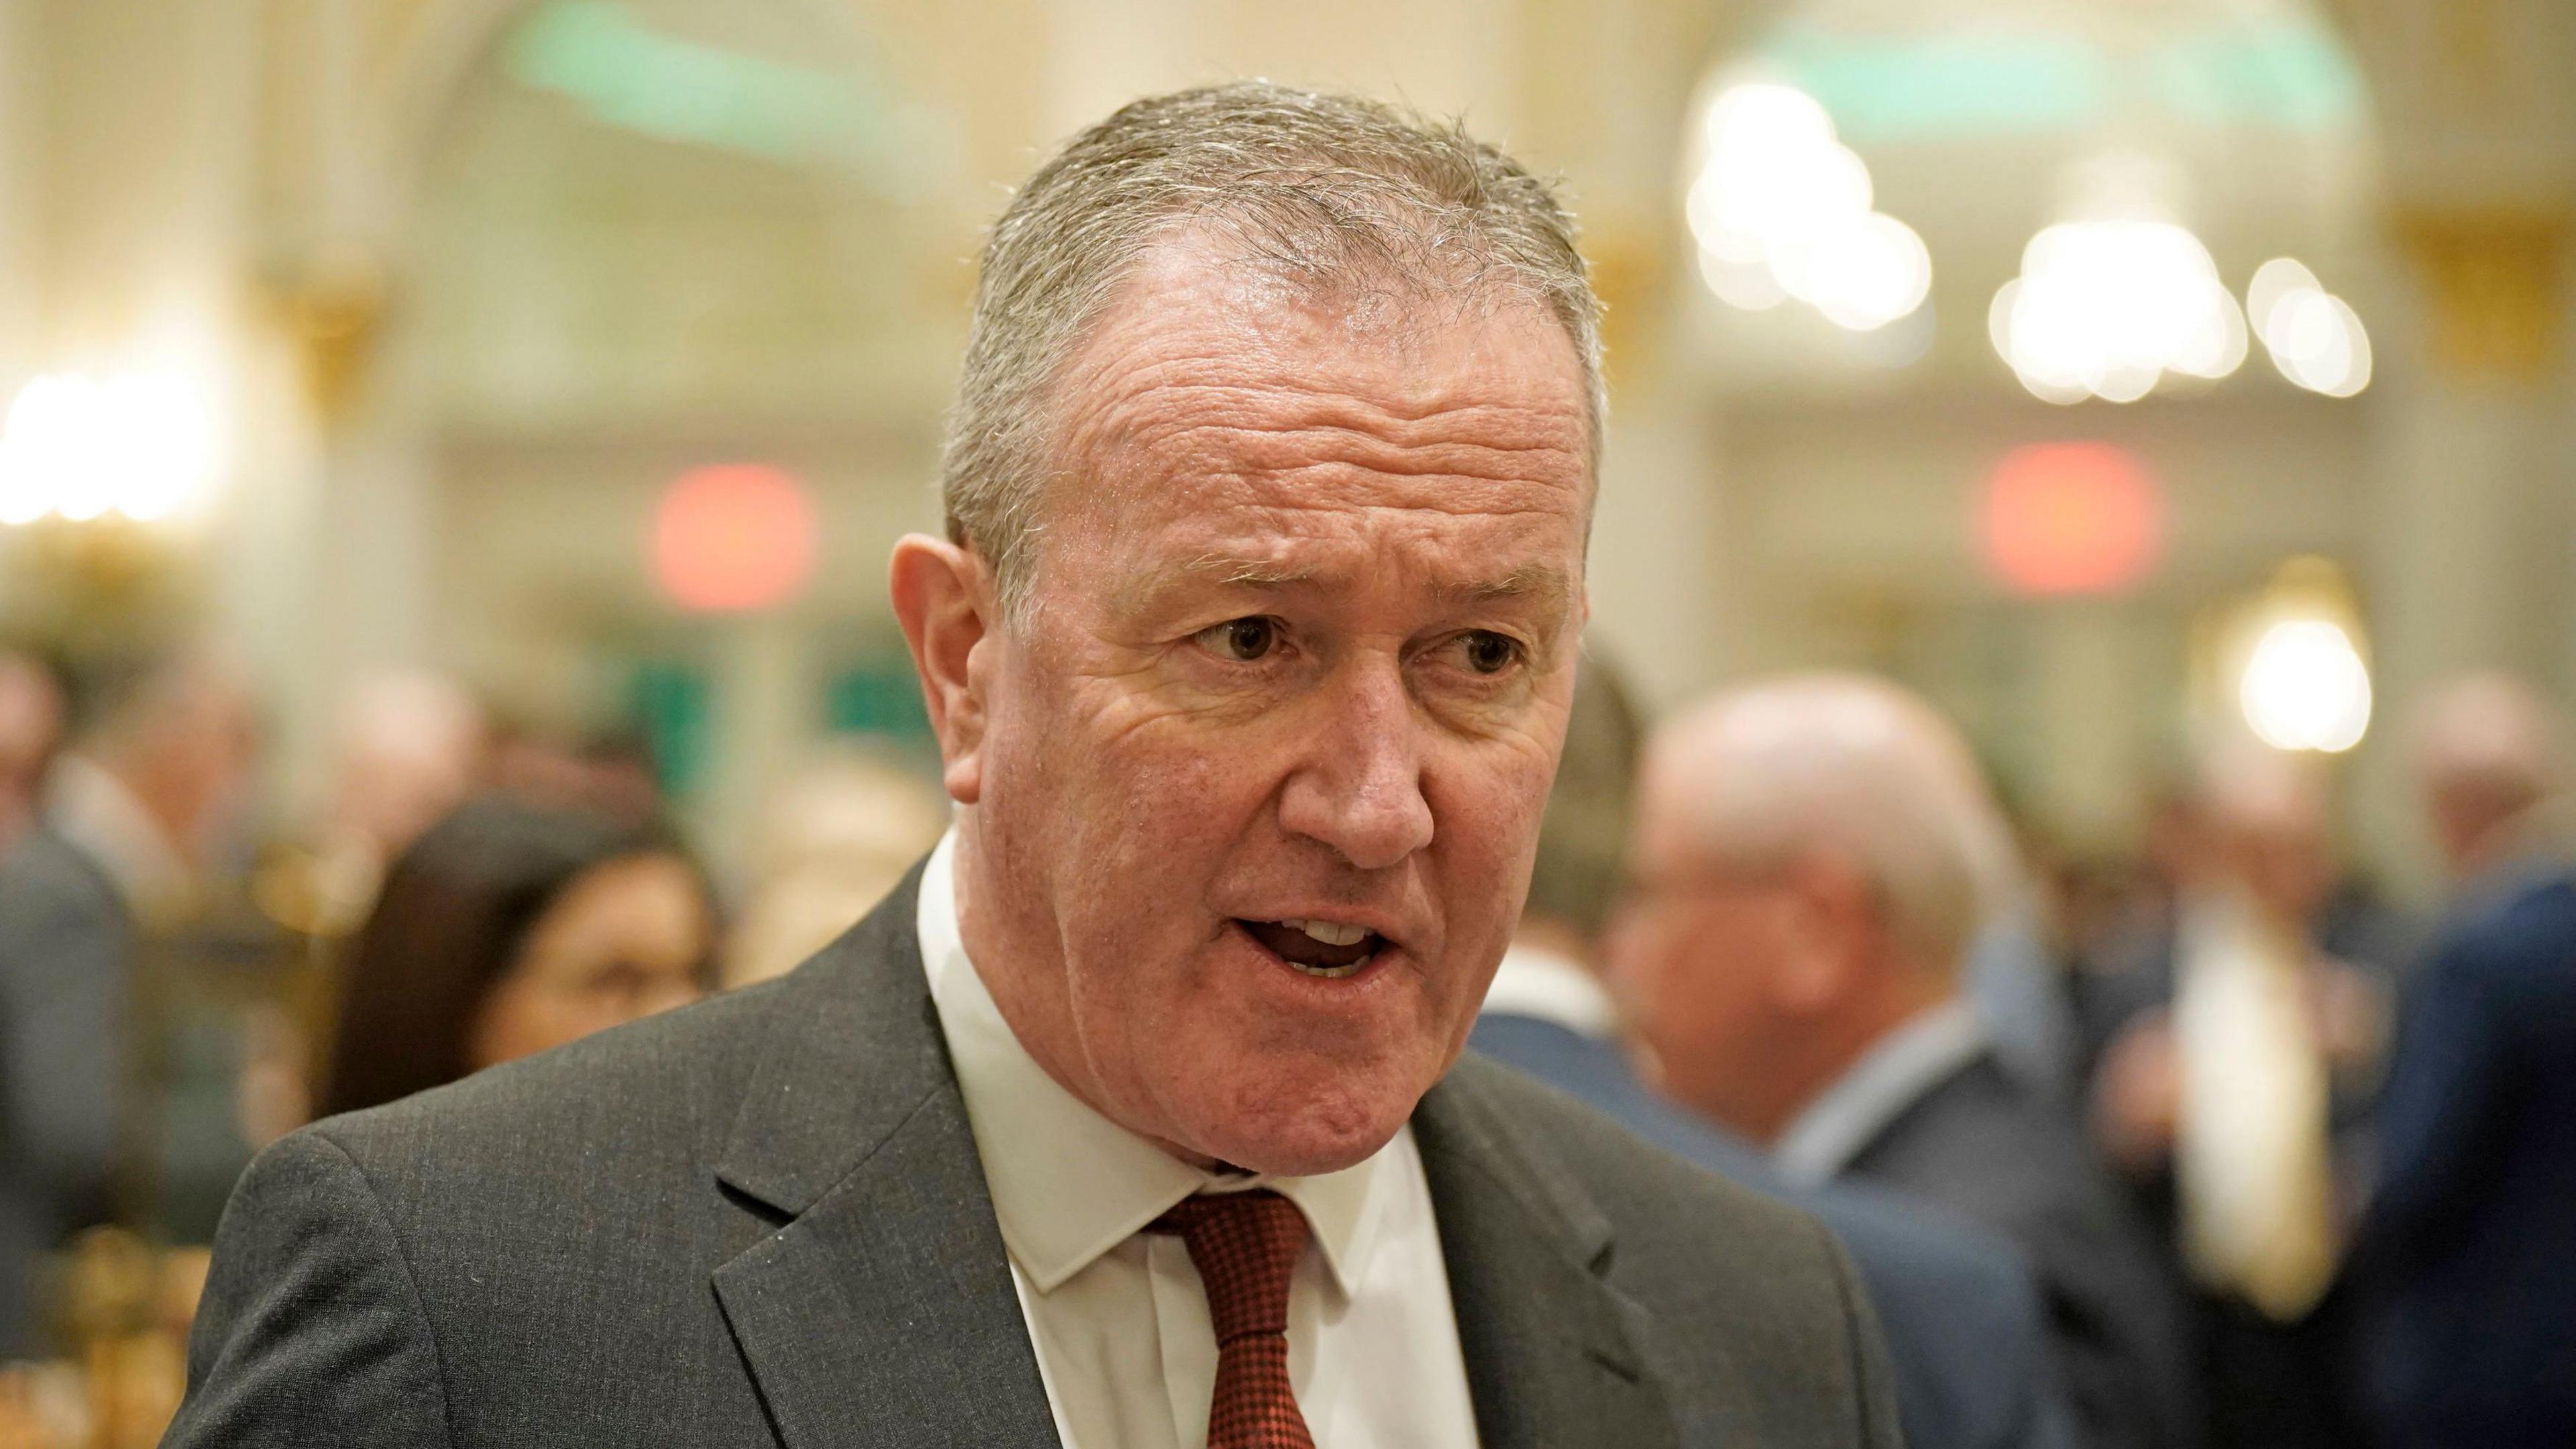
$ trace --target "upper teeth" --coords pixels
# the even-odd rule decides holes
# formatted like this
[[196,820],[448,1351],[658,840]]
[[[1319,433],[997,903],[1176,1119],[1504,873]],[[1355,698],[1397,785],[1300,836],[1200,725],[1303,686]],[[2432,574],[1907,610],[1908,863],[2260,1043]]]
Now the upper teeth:
[[1285,921],[1280,924],[1303,932],[1312,938],[1330,945],[1347,946],[1358,944],[1371,933],[1364,927],[1321,920],[1302,919]]

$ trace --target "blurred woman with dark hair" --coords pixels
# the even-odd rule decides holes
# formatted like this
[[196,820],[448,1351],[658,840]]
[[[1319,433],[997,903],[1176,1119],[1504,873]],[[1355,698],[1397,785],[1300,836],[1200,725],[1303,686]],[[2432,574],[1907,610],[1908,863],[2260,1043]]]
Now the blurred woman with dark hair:
[[395,862],[355,948],[341,1000],[323,1116],[374,1106],[694,1000],[708,983],[717,932],[708,880],[695,862],[669,835],[593,814],[493,797],[471,801],[425,833]]

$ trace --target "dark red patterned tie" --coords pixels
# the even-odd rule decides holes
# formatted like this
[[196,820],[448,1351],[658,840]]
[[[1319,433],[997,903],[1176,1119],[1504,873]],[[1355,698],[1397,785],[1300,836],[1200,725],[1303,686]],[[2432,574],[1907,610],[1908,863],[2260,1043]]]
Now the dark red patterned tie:
[[1314,1442],[1294,1397],[1288,1371],[1287,1319],[1291,1277],[1310,1234],[1298,1207],[1273,1191],[1258,1190],[1187,1198],[1153,1223],[1150,1230],[1181,1234],[1204,1285],[1219,1351],[1206,1449],[1314,1449]]

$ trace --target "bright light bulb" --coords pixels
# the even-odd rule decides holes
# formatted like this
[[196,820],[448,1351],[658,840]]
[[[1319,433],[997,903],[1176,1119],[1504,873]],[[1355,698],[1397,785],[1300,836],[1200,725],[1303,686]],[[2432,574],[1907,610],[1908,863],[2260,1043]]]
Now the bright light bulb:
[[1929,253],[1918,234],[1898,219],[1874,212],[1820,240],[1810,262],[1819,279],[1814,300],[1829,319],[1852,331],[1874,331],[1914,312],[1927,298],[1932,274]]
[[2245,323],[2206,249],[2189,230],[2168,221],[2113,219],[2063,222],[2044,228],[2025,248],[2021,274],[1998,295],[1989,322],[1998,351],[2032,391],[2051,400],[2072,401],[2088,395],[2123,402],[2143,397],[2169,372],[2215,379],[2240,366],[2246,349]]
[[1711,104],[1704,124],[1709,150],[1718,154],[1801,152],[1832,144],[1835,129],[1825,108],[1806,92],[1782,83],[1751,82],[1730,86]]
[[1711,103],[1704,121],[1704,156],[1685,196],[1685,216],[1700,247],[1702,279],[1723,302],[1760,311],[1790,297],[1810,304],[1848,330],[1873,331],[1917,311],[1929,293],[1930,259],[1920,237],[1903,223],[1873,211],[1874,185],[1864,160],[1835,138],[1832,122],[1820,103],[1792,86],[1747,82],[1727,88]]
[[2294,385],[2333,397],[2351,397],[2367,387],[2372,371],[2372,356],[2366,329],[2350,304],[2325,290],[2311,270],[2291,258],[2276,258],[2258,270],[2247,292],[2247,310],[2275,365]]
[[2365,734],[2372,713],[2372,689],[2367,668],[2347,633],[2338,624],[2322,619],[2294,619],[2275,623],[2261,636],[2245,668],[2239,687],[2239,703],[2249,727],[2266,743],[2280,749],[2336,753],[2351,749]]
[[46,374],[30,380],[13,403],[5,422],[7,446],[17,483],[10,491],[22,500],[9,510],[12,518],[33,508],[29,520],[49,511],[75,521],[94,518],[112,506],[113,497],[102,467],[97,441],[109,431],[98,387],[85,377],[69,374]]
[[79,523],[116,511],[141,522],[167,517],[209,478],[216,464],[216,423],[209,399],[183,375],[156,372],[125,375],[102,383],[74,374],[49,374],[32,379],[15,399],[0,429],[0,523],[25,524],[51,513]]
[[138,374],[117,379],[102,389],[103,415],[114,423],[110,433],[100,439],[103,467],[116,509],[131,519],[146,522],[171,515],[206,480],[214,463],[214,422],[202,392],[175,374]]
[[2246,297],[2246,313],[2257,333],[2268,339],[2272,334],[2274,312],[2281,302],[2295,294],[2323,291],[2322,285],[2309,268],[2292,258],[2282,257],[2265,262],[2255,273],[2248,286]]

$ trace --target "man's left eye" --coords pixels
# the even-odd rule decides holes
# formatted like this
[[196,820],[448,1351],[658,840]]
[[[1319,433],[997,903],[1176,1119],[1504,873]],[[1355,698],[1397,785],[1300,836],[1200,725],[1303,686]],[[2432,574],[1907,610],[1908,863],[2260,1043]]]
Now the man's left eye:
[[1203,630],[1196,636],[1200,644],[1224,659],[1247,663],[1257,661],[1271,654],[1277,645],[1279,629],[1275,621],[1266,617],[1253,616],[1230,620]]
[[1510,637],[1489,631],[1478,630],[1462,635],[1458,641],[1463,657],[1472,671],[1482,675],[1493,675],[1501,673],[1519,660],[1522,651],[1519,643]]

